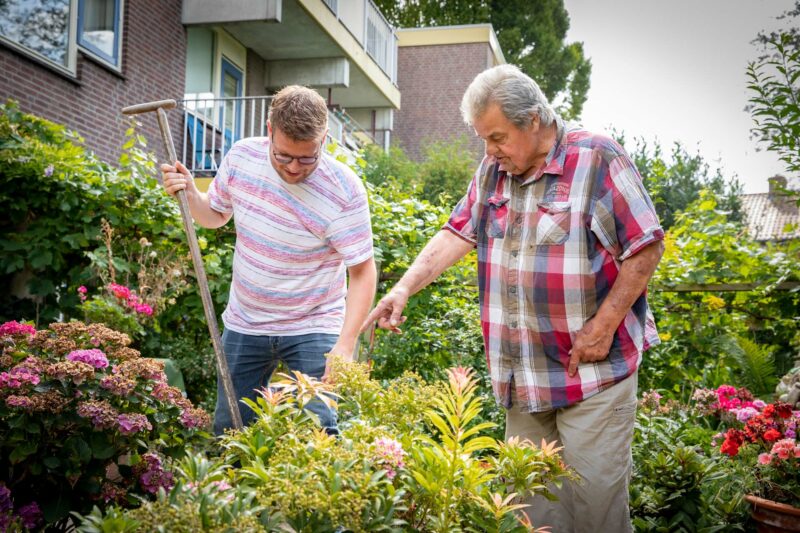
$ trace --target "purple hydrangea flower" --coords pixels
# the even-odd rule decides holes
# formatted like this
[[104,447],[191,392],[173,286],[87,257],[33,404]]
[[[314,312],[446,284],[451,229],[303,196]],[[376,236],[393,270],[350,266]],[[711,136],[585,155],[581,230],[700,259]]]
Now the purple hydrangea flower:
[[28,530],[32,530],[38,527],[43,522],[43,514],[36,502],[32,502],[18,509],[18,514],[22,521],[23,526]]
[[146,491],[152,494],[158,493],[159,489],[163,487],[166,491],[170,490],[174,484],[172,473],[164,469],[161,460],[157,455],[151,453],[147,453],[142,456],[143,461],[137,465],[135,469],[139,474],[139,481]]
[[118,418],[118,428],[121,434],[126,435],[131,435],[139,432],[145,429],[149,431],[152,430],[152,426],[146,416],[142,414],[132,413],[128,414],[121,414]]
[[71,361],[77,361],[86,363],[91,365],[97,369],[108,367],[109,362],[105,354],[100,349],[88,349],[86,350],[75,350],[69,353],[66,358]]

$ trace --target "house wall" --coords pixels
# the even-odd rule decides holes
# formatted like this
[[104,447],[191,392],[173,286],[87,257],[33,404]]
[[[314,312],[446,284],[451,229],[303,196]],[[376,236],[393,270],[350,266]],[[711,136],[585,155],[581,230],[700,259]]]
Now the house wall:
[[477,74],[494,65],[494,55],[488,42],[475,43],[411,46],[400,46],[398,53],[398,85],[403,99],[401,109],[395,113],[395,129],[393,133],[393,144],[398,143],[413,160],[421,159],[426,141],[431,140],[449,141],[463,135],[467,137],[470,147],[475,151],[476,162],[483,154],[483,144],[463,122],[460,112],[460,101],[467,87]]
[[[186,45],[186,31],[181,23],[181,0],[129,0],[124,3],[122,42],[122,74],[116,73],[94,61],[78,51],[76,80],[37,63],[24,54],[0,44],[0,98],[15,99],[22,110],[65,125],[84,137],[86,146],[107,162],[117,162],[129,120],[119,112],[124,106],[156,100],[182,98],[184,91]],[[148,140],[148,147],[156,152],[160,161],[166,158],[154,113],[140,116],[141,130]],[[168,113],[177,151],[180,156],[183,136],[181,112],[174,110]]]

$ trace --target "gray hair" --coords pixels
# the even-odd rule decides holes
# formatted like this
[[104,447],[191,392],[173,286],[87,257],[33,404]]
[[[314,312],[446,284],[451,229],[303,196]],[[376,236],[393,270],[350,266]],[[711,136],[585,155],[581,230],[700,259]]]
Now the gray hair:
[[530,125],[533,114],[538,115],[543,126],[548,126],[556,120],[556,114],[536,82],[520,70],[517,66],[505,64],[487,69],[476,76],[467,89],[462,99],[461,110],[464,121],[471,126],[486,110],[493,103],[498,104],[505,117],[518,128],[524,128]]

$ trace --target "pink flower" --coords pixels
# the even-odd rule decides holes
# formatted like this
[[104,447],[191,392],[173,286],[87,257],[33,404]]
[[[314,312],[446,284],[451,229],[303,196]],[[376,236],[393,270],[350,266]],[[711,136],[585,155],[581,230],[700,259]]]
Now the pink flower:
[[152,453],[147,453],[142,456],[143,461],[134,467],[134,471],[138,473],[140,482],[147,492],[156,495],[162,486],[167,492],[174,485],[172,473],[165,470],[159,457]]
[[401,445],[398,441],[388,438],[379,438],[372,444],[375,448],[376,460],[386,472],[387,478],[392,479],[397,475],[397,469],[403,468],[405,464],[403,459],[406,454]]
[[92,366],[97,369],[106,368],[109,363],[105,354],[100,349],[89,349],[87,350],[75,350],[69,353],[66,358],[71,361],[76,361],[83,362]]
[[23,409],[29,409],[33,406],[33,402],[30,398],[26,396],[16,395],[9,395],[5,400],[6,405],[10,407],[17,407]]
[[147,304],[138,304],[134,306],[133,307],[135,311],[135,312],[148,316],[152,316],[153,312],[153,310],[151,306]]
[[132,413],[130,414],[121,414],[118,418],[118,428],[121,434],[126,435],[131,435],[146,429],[148,431],[152,430],[152,426],[146,416],[142,414]]
[[740,409],[733,409],[732,411],[736,416],[737,420],[744,423],[751,418],[759,414],[759,412],[756,408],[752,407],[745,407]]
[[130,297],[131,293],[130,289],[125,286],[113,283],[110,283],[107,288],[110,292],[117,298],[121,300],[126,300]]
[[209,415],[204,410],[197,408],[185,408],[180,416],[180,421],[183,426],[188,429],[201,428],[205,428],[209,426],[211,421]]
[[766,465],[770,464],[771,460],[771,455],[768,453],[760,453],[758,457],[758,463],[762,465]]
[[40,382],[40,376],[33,370],[23,366],[17,366],[9,371],[0,373],[0,388],[18,389],[27,384],[36,385]]
[[82,286],[78,287],[77,292],[79,293],[79,297],[81,302],[84,302],[87,298],[86,294],[88,292],[86,287],[82,285]]
[[0,325],[0,336],[11,335],[9,336],[22,335],[33,335],[37,332],[33,326],[15,321],[11,321]]

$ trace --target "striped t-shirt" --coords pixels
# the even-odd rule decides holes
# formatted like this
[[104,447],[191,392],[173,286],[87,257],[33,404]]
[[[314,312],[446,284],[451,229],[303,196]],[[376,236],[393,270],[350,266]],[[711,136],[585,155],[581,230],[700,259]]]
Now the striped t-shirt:
[[373,245],[366,190],[357,175],[346,165],[325,154],[314,172],[299,184],[287,184],[272,167],[269,155],[269,138],[260,137],[241,140],[234,145],[224,159],[208,191],[211,209],[223,213],[232,213],[237,234],[229,303],[222,316],[225,327],[240,333],[255,335],[295,335],[311,333],[340,333],[344,319],[346,284],[346,267],[360,264],[373,256]]

